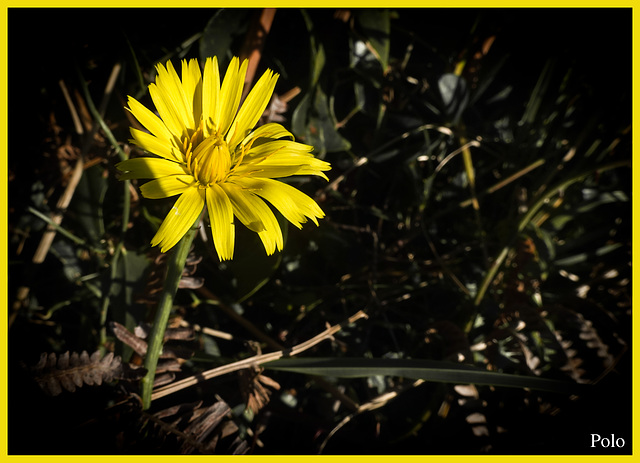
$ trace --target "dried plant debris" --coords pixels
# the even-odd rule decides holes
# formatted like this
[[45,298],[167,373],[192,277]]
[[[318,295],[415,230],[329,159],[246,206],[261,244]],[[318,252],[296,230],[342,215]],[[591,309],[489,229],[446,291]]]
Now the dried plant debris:
[[[156,376],[154,382],[155,388],[170,383],[175,377],[174,372],[180,372],[183,361],[189,358],[194,354],[193,346],[189,345],[195,337],[194,332],[192,328],[177,327],[179,328],[168,328],[165,332],[163,349],[160,358],[156,371]],[[132,348],[140,358],[144,358],[147,351],[147,343],[145,340],[149,332],[149,325],[140,325],[136,327],[133,334],[124,326],[116,322],[111,322],[110,326],[115,336],[122,342]]]
[[135,353],[142,357],[146,356],[147,348],[147,343],[142,339],[138,336],[130,332],[126,327],[119,323],[115,322],[111,322],[110,325],[112,331],[117,338],[122,342],[133,349]]
[[245,401],[246,406],[253,414],[257,413],[269,403],[271,392],[266,386],[276,390],[280,390],[280,385],[274,380],[262,374],[263,368],[253,367],[255,368],[242,370],[238,373],[239,377],[240,387],[241,392]]
[[247,442],[238,436],[239,429],[232,419],[231,408],[224,400],[219,400],[213,404],[204,408],[202,401],[177,405],[160,411],[154,414],[144,414],[143,418],[148,426],[165,439],[175,438],[179,442],[181,454],[204,454],[223,453],[242,454],[247,453],[250,448]]
[[[154,266],[148,277],[144,293],[136,298],[136,302],[140,303],[151,304],[156,304],[163,288],[166,271],[166,254],[161,253],[157,250],[150,251],[158,255],[154,258]],[[199,263],[202,261],[202,257],[190,252],[187,258],[180,282],[178,287],[186,289],[197,289],[203,286],[204,282],[204,278],[195,276]]]
[[[160,358],[164,359],[169,358],[176,358],[187,359],[193,355],[193,349],[187,344],[179,343],[183,341],[189,343],[195,339],[194,329],[190,328],[179,327],[177,328],[169,328],[165,331],[163,351]],[[111,322],[111,328],[115,336],[121,341],[133,349],[139,356],[144,357],[147,351],[147,343],[145,340],[149,332],[149,325],[139,325],[134,328],[134,333],[131,333],[126,327],[116,322]]]
[[90,355],[84,350],[80,355],[76,352],[70,353],[68,351],[58,356],[54,353],[43,353],[38,364],[31,368],[32,375],[45,393],[52,396],[57,396],[64,390],[75,393],[76,388],[81,387],[85,384],[100,386],[104,382],[110,382],[115,379],[136,380],[140,379],[146,371],[142,368],[138,368],[122,362],[121,358],[110,352],[103,357],[99,350]]
[[300,87],[295,87],[281,96],[274,94],[268,106],[261,117],[259,123],[261,125],[272,122],[285,122],[287,118],[283,115],[288,111],[288,102],[300,93]]

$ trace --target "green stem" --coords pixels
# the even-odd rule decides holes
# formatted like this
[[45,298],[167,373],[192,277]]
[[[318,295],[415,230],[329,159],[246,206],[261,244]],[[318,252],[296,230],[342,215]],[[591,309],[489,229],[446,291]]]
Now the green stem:
[[173,305],[174,300],[190,248],[197,231],[199,218],[176,245],[169,258],[166,278],[164,288],[160,298],[154,322],[148,341],[149,342],[144,366],[147,370],[147,374],[142,380],[141,384],[142,388],[141,392],[143,405],[143,409],[148,409],[151,403],[151,397],[158,360],[162,350],[165,331]]

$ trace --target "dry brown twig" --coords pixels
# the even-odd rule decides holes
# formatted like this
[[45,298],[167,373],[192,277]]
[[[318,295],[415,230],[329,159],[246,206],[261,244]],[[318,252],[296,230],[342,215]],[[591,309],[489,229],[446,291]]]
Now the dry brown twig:
[[299,354],[323,341],[331,338],[346,325],[353,323],[358,320],[367,317],[366,313],[361,310],[338,325],[328,326],[326,330],[312,338],[289,349],[254,356],[226,365],[209,370],[157,389],[152,395],[152,401],[166,396],[191,386],[218,376],[274,361],[284,357],[292,357]]
[[253,23],[251,28],[246,37],[242,52],[239,54],[242,59],[246,58],[249,60],[247,72],[245,78],[245,85],[242,97],[243,102],[249,91],[251,82],[253,81],[258,64],[261,59],[262,50],[275,15],[276,9],[272,8],[264,8],[261,13],[259,18]]

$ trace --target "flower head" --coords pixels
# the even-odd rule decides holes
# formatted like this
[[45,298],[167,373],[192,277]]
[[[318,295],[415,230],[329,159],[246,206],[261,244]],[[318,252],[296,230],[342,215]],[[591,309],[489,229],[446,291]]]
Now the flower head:
[[234,216],[250,229],[258,234],[268,255],[283,248],[282,231],[267,201],[299,229],[309,218],[315,223],[325,215],[314,200],[291,186],[274,179],[296,175],[315,175],[327,179],[323,171],[330,170],[330,165],[310,154],[314,147],[296,142],[292,134],[279,124],[270,122],[254,129],[271,98],[278,76],[269,70],[264,73],[239,108],[247,66],[246,60],[240,65],[238,58],[233,58],[221,83],[217,58],[207,58],[202,74],[197,60],[182,60],[181,79],[170,62],[158,65],[156,81],[148,86],[158,116],[131,96],[128,102],[129,110],[149,132],[131,128],[132,142],[156,156],[129,159],[116,165],[123,173],[120,179],[154,179],[141,186],[143,197],[156,199],[180,195],[152,240],[151,245],[160,245],[162,253],[174,246],[194,223],[206,205],[210,220],[214,245],[221,261],[233,258],[235,237]]

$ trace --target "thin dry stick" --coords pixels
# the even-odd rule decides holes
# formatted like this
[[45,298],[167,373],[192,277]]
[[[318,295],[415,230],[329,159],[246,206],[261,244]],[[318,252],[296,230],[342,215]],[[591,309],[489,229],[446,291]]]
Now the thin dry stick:
[[[221,301],[205,287],[201,287],[197,291],[209,299],[216,302],[217,307],[224,311],[227,315],[246,329],[255,337],[268,345],[273,349],[278,350],[284,350],[284,346],[274,340],[264,333],[257,327],[248,320],[236,312]],[[312,379],[320,386],[329,392],[348,408],[356,410],[358,406],[355,402],[332,385],[318,377]]]
[[230,341],[234,339],[233,335],[228,333],[213,329],[208,327],[204,327],[197,324],[191,324],[185,320],[181,320],[179,325],[182,327],[192,328],[194,331],[198,331],[208,335],[214,337]]
[[343,326],[353,323],[362,318],[368,318],[364,311],[360,310],[355,314],[350,317],[344,322],[333,326],[329,326],[325,331],[310,339],[289,349],[255,356],[244,359],[237,362],[212,369],[196,375],[189,377],[158,389],[151,396],[152,401],[166,396],[209,379],[256,365],[262,364],[277,360],[283,357],[292,357],[314,346],[324,340],[331,339],[334,334],[341,330]]
[[65,100],[70,111],[76,132],[80,135],[84,133],[82,124],[78,115],[78,113],[71,99],[70,95],[66,86],[63,80],[59,80],[59,85],[63,93]]
[[[68,206],[72,198],[76,188],[81,178],[84,168],[84,160],[82,155],[78,158],[71,177],[64,192],[57,202],[56,211],[51,214],[51,221],[57,225],[61,224],[64,212]],[[34,264],[38,264],[42,263],[47,255],[57,231],[55,227],[51,225],[47,227],[32,260]]]
[[240,57],[249,59],[247,71],[245,78],[245,86],[243,91],[242,102],[246,98],[252,81],[253,81],[258,64],[261,59],[261,53],[275,15],[276,8],[264,8],[261,13],[260,18],[256,21],[246,37],[243,49]]
[[287,103],[301,92],[301,88],[296,86],[291,89],[283,94],[279,96],[279,100],[284,103]]

